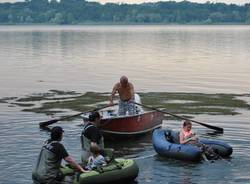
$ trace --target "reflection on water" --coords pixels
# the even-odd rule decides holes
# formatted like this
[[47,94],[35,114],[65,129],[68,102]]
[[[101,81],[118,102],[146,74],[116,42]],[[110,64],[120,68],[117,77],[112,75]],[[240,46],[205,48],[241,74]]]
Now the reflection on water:
[[[109,146],[110,147],[115,148],[115,155],[118,157],[123,157],[125,156],[127,158],[135,158],[140,159],[145,157],[152,157],[156,154],[153,153],[152,155],[152,151],[150,147],[152,146],[151,141],[151,133],[149,133],[147,134],[141,135],[136,137],[122,138],[123,137],[113,139],[107,138],[105,140],[105,144]],[[123,143],[126,142],[126,144],[120,144]]]
[[114,83],[124,74],[128,75],[138,91],[171,91],[215,93],[219,92],[234,93],[245,93],[250,91],[249,83],[250,67],[249,63],[250,51],[250,26],[17,26],[0,26],[0,60],[1,64],[0,73],[1,96],[9,96],[22,95],[28,93],[46,91],[53,89],[85,91],[110,91]]

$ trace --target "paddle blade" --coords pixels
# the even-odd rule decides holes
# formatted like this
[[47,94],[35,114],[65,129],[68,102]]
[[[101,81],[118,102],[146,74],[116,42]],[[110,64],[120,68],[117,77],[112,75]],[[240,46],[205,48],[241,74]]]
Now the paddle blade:
[[47,121],[43,122],[40,122],[39,125],[41,127],[45,127],[52,124],[56,123],[58,120],[59,119],[54,119],[52,120]]
[[214,130],[218,133],[223,133],[224,131],[224,129],[220,127],[215,126],[207,124],[193,120],[189,120],[193,122],[201,125]]
[[220,127],[209,125],[205,126],[207,127],[215,130],[219,133],[223,133],[224,131],[224,129]]

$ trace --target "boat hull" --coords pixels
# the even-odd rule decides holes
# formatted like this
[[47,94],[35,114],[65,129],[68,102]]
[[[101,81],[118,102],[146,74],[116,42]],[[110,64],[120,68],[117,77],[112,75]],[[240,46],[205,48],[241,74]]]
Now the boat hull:
[[[87,173],[77,174],[75,174],[73,170],[69,167],[65,166],[66,167],[61,168],[61,171],[64,176],[70,175],[74,174],[73,180],[73,184],[95,184],[114,183],[125,182],[134,180],[138,175],[139,171],[139,169],[135,161],[131,159],[115,159],[115,163],[112,163],[107,166],[102,167],[102,169],[96,170],[91,171]],[[118,168],[115,164],[116,164],[120,165],[119,166]]]
[[[187,145],[175,143],[173,142],[178,142],[178,133],[171,130],[167,130],[157,129],[153,132],[152,140],[153,144],[155,150],[158,154],[167,158],[171,158],[181,160],[197,162],[202,160],[202,152],[198,147],[191,145],[185,144]],[[202,139],[201,141],[203,144],[210,145],[216,153],[220,155],[222,157],[229,157],[232,153],[232,147],[225,143],[221,141],[214,140],[210,140]],[[166,131],[168,135],[171,135],[171,141],[167,139],[166,138]]]
[[101,122],[101,130],[104,134],[119,135],[137,135],[149,132],[157,128],[161,127],[162,122],[163,118],[164,117],[162,113],[155,111],[152,111],[148,112],[144,112],[140,114],[129,116],[114,117],[110,118],[102,119]]

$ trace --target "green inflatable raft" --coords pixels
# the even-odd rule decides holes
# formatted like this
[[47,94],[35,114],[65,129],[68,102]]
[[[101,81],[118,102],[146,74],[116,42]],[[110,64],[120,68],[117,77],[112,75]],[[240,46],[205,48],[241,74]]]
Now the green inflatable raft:
[[113,183],[124,182],[133,180],[138,176],[139,170],[139,169],[135,161],[131,159],[113,159],[110,163],[105,166],[100,167],[93,170],[87,173],[78,173],[74,171],[71,167],[67,166],[65,166],[61,168],[61,172],[63,176],[73,176],[73,184],[94,184]]

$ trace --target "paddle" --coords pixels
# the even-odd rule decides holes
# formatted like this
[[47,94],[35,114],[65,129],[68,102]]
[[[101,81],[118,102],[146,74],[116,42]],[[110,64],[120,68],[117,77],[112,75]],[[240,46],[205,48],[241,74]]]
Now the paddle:
[[107,105],[102,107],[97,108],[87,111],[79,113],[74,115],[61,117],[61,118],[49,120],[50,121],[40,122],[39,125],[42,129],[43,128],[47,126],[55,123],[59,121],[61,121],[75,117],[80,116],[80,115],[94,111],[98,111],[105,108],[117,105],[117,103],[115,103],[111,105]]
[[223,128],[214,126],[208,124],[193,120],[180,116],[174,114],[166,111],[160,110],[156,108],[145,105],[138,103],[134,102],[130,102],[136,104],[136,105],[140,105],[140,106],[154,110],[165,114],[168,114],[175,117],[185,120],[191,121],[195,123],[199,124],[208,128],[213,129],[221,133],[223,133],[224,129],[223,131]]

